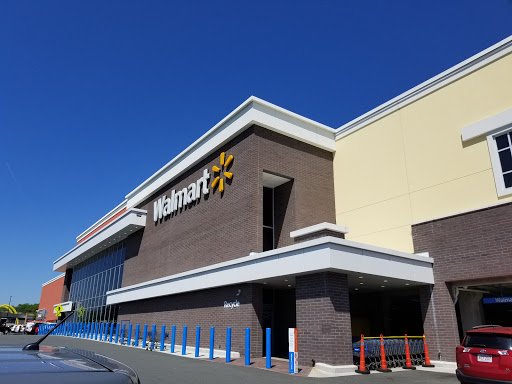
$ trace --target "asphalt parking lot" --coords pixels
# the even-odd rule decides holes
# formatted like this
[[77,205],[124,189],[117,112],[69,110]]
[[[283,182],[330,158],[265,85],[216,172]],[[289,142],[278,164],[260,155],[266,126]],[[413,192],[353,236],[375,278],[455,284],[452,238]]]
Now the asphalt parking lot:
[[[444,384],[457,384],[458,380],[454,374],[426,371],[408,371],[400,370],[387,374],[377,374],[322,378],[304,377],[274,372],[270,370],[241,366],[233,364],[217,363],[202,359],[185,358],[167,353],[153,352],[101,342],[57,336],[50,336],[42,343],[45,345],[75,347],[90,350],[116,359],[132,367],[138,374],[142,384],[157,384],[166,383],[195,384],[205,382],[212,384],[230,384],[241,383],[245,384],[274,383],[312,383],[320,381],[324,383],[388,383],[421,384],[431,383]],[[23,345],[37,340],[39,336],[11,335],[0,335],[0,345]]]

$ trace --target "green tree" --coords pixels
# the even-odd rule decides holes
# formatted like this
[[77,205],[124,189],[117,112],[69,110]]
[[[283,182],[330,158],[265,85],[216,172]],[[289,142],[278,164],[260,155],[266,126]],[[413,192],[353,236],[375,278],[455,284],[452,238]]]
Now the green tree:
[[19,313],[24,313],[31,314],[35,316],[39,306],[39,303],[32,304],[26,303],[22,304],[20,304],[15,307],[16,311]]

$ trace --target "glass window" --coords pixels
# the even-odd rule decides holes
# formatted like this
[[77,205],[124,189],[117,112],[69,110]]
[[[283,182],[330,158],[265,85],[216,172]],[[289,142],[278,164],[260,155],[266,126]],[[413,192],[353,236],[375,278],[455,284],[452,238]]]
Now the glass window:
[[74,314],[75,319],[72,321],[98,322],[103,321],[115,322],[117,314],[116,310],[117,306],[109,306],[108,311],[106,304],[106,292],[119,287],[121,283],[125,249],[126,249],[124,241],[112,246],[80,264],[74,267],[70,292],[70,300],[75,301],[79,307],[84,305],[85,311],[83,319],[78,319],[78,311]]
[[496,186],[498,196],[504,196],[512,193],[512,131],[499,133],[498,135],[488,135],[488,143]]

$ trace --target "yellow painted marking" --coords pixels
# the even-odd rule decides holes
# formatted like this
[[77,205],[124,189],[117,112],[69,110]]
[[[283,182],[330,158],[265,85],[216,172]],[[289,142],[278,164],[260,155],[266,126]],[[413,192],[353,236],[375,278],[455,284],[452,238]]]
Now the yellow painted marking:
[[58,317],[60,316],[63,309],[64,308],[60,305],[59,304],[56,308],[55,306],[56,316]]
[[219,181],[220,179],[220,178],[218,175],[214,180],[211,185],[212,188],[216,188],[215,187]]
[[224,176],[229,179],[232,179],[233,175],[231,172],[224,172]]
[[226,161],[224,165],[225,165],[226,168],[232,161],[233,159],[233,157],[231,154]]

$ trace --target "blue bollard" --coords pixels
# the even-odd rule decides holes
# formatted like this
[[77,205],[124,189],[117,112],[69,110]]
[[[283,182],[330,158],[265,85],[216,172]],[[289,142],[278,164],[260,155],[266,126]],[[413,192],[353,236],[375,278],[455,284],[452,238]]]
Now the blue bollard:
[[86,338],[89,339],[90,337],[92,323],[90,322],[89,321],[87,328],[87,333]]
[[100,327],[100,323],[96,323],[95,327],[95,331],[94,340],[97,340],[99,328]]
[[199,353],[200,337],[200,330],[201,330],[200,326],[197,326],[196,329],[196,336],[195,353],[195,357],[199,357]]
[[135,347],[138,347],[139,337],[140,329],[140,325],[138,324],[137,323],[135,331],[134,344]]
[[115,339],[115,343],[118,344],[119,339],[119,335],[120,325],[121,324],[117,323],[116,328]]
[[250,328],[246,328],[245,333],[245,365],[250,365]]
[[270,369],[271,367],[271,328],[266,328],[266,368]]
[[182,351],[182,355],[186,355],[186,349],[187,331],[187,326],[184,326],[183,329],[183,334]]
[[99,335],[99,340],[102,341],[104,333],[104,329],[105,323],[102,322],[101,325]]
[[161,340],[160,347],[160,351],[164,351],[165,335],[165,325],[162,325],[161,334]]
[[215,327],[211,327],[210,332],[210,344],[209,359],[212,360],[213,360],[214,352],[214,341],[215,331]]
[[74,336],[77,323],[72,323],[71,328],[70,326],[70,331],[69,336],[73,337]]
[[146,348],[147,332],[147,324],[145,324],[143,330],[143,335],[142,348]]
[[176,326],[174,325],[172,326],[171,339],[171,346],[170,353],[174,353],[175,349],[176,330]]
[[131,344],[132,328],[132,324],[130,323],[129,325],[127,341],[127,345],[130,346]]
[[151,344],[151,348],[149,349],[154,350],[155,344],[156,327],[156,325],[153,325],[152,327]]
[[96,324],[94,321],[91,326],[91,330],[90,337],[91,341],[94,337],[94,335]]
[[114,324],[113,322],[110,326],[110,331],[109,342],[112,343],[113,338]]
[[125,345],[124,344],[126,329],[126,323],[123,323],[121,333],[121,345]]
[[230,356],[231,350],[231,327],[229,327],[227,328],[226,345],[226,361],[228,364],[231,360]]
[[105,323],[104,332],[104,336],[103,341],[106,342],[108,341],[108,335],[109,323]]

